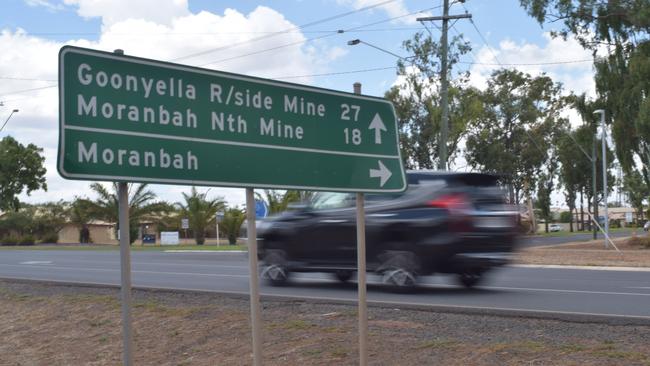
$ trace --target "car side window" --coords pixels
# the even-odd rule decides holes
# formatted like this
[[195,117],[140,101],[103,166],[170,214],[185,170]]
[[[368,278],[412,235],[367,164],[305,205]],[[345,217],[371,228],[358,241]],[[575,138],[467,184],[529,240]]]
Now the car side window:
[[309,207],[314,210],[323,210],[332,209],[353,207],[356,202],[355,195],[350,193],[332,192],[319,192],[315,194],[310,202]]

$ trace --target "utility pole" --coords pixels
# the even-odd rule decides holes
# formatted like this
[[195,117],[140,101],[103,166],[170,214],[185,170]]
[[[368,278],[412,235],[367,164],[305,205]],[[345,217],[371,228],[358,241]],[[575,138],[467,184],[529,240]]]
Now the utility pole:
[[[416,18],[418,22],[429,21],[433,21],[442,20],[441,45],[441,73],[440,77],[441,87],[441,98],[442,118],[439,139],[439,162],[438,169],[443,170],[447,170],[447,147],[449,123],[448,98],[448,23],[450,19],[454,19],[471,18],[471,14],[449,15],[449,0],[444,0],[443,5],[443,16],[426,17]],[[464,0],[459,1],[463,3]]]
[[[596,139],[595,132],[592,136],[592,187],[593,191],[592,206],[593,214],[592,219],[598,220],[598,207],[597,198],[596,165],[597,158],[596,153]],[[592,221],[591,225],[593,228],[593,239],[596,240],[597,238],[597,234],[598,228]]]
[[600,114],[601,119],[602,139],[602,159],[603,181],[603,190],[604,212],[604,217],[605,221],[604,225],[605,233],[605,241],[604,243],[606,248],[609,246],[607,240],[609,233],[608,201],[607,173],[606,143],[607,145],[606,138],[605,114],[605,110],[600,109],[595,111],[594,110],[594,114]]

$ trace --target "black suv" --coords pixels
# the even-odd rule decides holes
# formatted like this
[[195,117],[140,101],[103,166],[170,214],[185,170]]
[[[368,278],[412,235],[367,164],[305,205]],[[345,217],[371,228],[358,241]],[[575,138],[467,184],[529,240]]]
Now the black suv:
[[[493,267],[506,264],[516,242],[518,213],[513,206],[506,205],[504,192],[497,184],[498,177],[488,174],[417,171],[407,173],[409,187],[405,192],[396,194],[365,194],[367,270],[381,275],[383,283],[400,288],[409,288],[416,284],[417,276],[438,273],[457,273],[462,284],[471,287],[478,283],[484,273]],[[357,269],[355,193],[317,192],[309,202],[283,214],[260,221],[258,225],[258,254],[262,264],[262,276],[273,285],[281,285],[287,281],[291,272],[329,272],[341,281],[348,281]]]

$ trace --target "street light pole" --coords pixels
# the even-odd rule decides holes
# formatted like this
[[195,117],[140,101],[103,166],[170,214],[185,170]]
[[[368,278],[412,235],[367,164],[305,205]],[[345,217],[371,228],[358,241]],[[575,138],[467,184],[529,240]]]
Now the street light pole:
[[608,206],[608,198],[607,185],[606,152],[606,138],[605,115],[605,111],[601,109],[594,111],[594,114],[600,114],[601,118],[601,127],[602,149],[603,183],[603,195],[604,207],[605,229],[605,247],[608,247],[607,237],[609,236],[609,229]]
[[8,122],[10,118],[11,118],[13,114],[19,112],[19,110],[14,108],[7,118],[0,129],[0,133],[2,131]]

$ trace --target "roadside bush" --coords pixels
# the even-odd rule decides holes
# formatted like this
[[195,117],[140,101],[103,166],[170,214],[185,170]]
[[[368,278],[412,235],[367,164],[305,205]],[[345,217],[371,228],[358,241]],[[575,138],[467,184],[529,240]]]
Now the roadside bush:
[[530,232],[531,228],[531,223],[528,221],[523,221],[523,220],[519,222],[518,229],[519,233],[523,234],[527,234]]
[[50,234],[45,234],[45,235],[41,237],[40,242],[43,243],[51,243],[56,244],[58,241],[59,237],[57,233],[48,233]]
[[6,236],[0,240],[1,245],[6,246],[14,246],[18,244],[19,242],[19,238],[14,236]]
[[627,240],[627,244],[631,246],[641,247],[642,248],[646,249],[650,249],[650,237],[646,236],[635,236]]
[[18,244],[19,245],[23,246],[34,245],[35,241],[35,238],[31,235],[25,235],[19,239]]
[[617,219],[615,220],[610,220],[610,228],[621,228],[621,220]]

